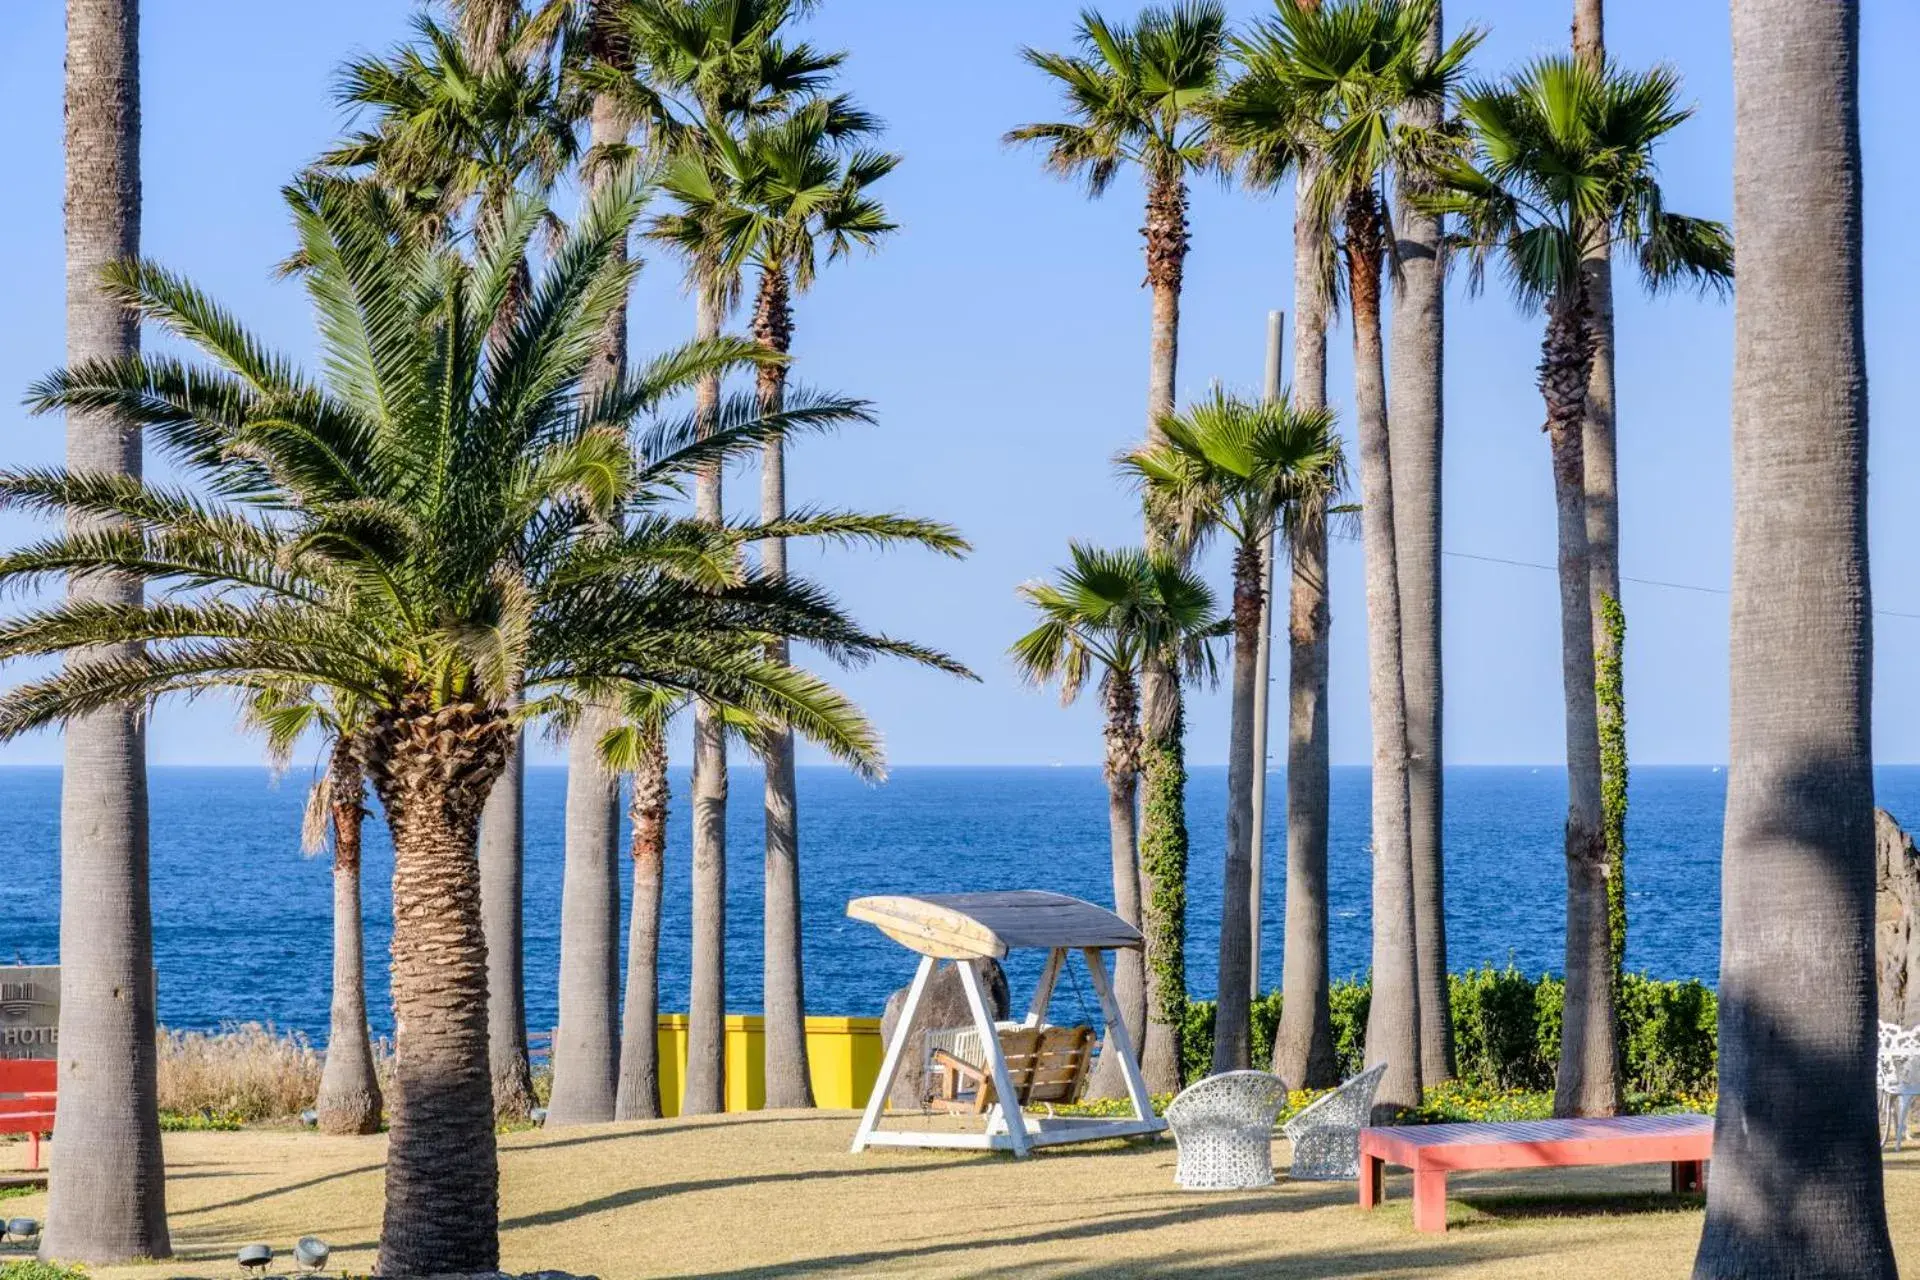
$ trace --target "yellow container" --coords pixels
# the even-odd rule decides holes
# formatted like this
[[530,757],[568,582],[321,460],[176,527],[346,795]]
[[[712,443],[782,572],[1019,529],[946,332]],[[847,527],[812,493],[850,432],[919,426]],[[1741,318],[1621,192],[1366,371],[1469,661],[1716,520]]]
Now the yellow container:
[[[823,1108],[864,1108],[879,1071],[883,1051],[879,1018],[807,1017],[807,1043],[810,1077],[816,1104]],[[765,1097],[765,1020],[759,1015],[729,1015],[726,1019],[726,1110],[745,1111],[762,1108]],[[689,1021],[684,1014],[665,1014],[658,1018],[659,1075],[663,1113],[670,1116],[679,1114],[684,1088]]]

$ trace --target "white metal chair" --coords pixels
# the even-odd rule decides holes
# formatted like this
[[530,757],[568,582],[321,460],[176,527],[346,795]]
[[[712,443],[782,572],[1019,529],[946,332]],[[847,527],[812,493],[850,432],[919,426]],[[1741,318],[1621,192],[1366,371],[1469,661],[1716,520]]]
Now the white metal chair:
[[1187,1190],[1233,1190],[1266,1187],[1275,1181],[1270,1155],[1274,1121],[1287,1098],[1287,1085],[1278,1077],[1263,1071],[1233,1071],[1209,1077],[1186,1088],[1169,1105],[1164,1114],[1178,1145],[1175,1184]]
[[1357,1075],[1303,1109],[1283,1129],[1292,1146],[1292,1162],[1288,1177],[1298,1180],[1346,1180],[1358,1177],[1359,1133],[1370,1121],[1374,1098],[1387,1066],[1381,1062]]
[[1901,1150],[1909,1127],[1909,1117],[1915,1099],[1920,1097],[1920,1027],[1904,1029],[1893,1023],[1880,1021],[1876,1081],[1883,1147],[1891,1127],[1891,1140],[1896,1151]]

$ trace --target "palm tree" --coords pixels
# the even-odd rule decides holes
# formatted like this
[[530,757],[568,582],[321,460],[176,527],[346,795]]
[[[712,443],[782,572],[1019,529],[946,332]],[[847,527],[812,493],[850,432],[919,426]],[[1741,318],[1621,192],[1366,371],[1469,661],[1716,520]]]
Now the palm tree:
[[[517,0],[454,0],[450,28],[421,13],[415,20],[415,38],[380,57],[361,57],[343,67],[335,94],[342,104],[367,117],[367,124],[320,157],[319,166],[382,184],[409,211],[426,238],[470,237],[483,225],[501,235],[516,192],[547,193],[576,155],[575,114],[558,74],[567,0],[545,0],[530,12]],[[481,825],[480,852],[484,931],[488,941],[491,1068],[496,1111],[503,1118],[525,1118],[534,1102],[525,1028],[523,927],[524,741],[516,741],[506,770],[491,791]],[[528,287],[528,268],[517,269],[494,324],[495,341],[503,341]],[[596,111],[594,141],[599,144],[603,113]],[[624,323],[622,306],[609,325]]]
[[[787,22],[807,7],[795,0],[623,0],[619,11],[636,74],[605,78],[608,92],[621,94],[634,116],[650,120],[669,146],[664,185],[684,205],[680,216],[656,220],[655,235],[683,249],[696,305],[695,339],[718,335],[737,296],[738,271],[716,247],[717,227],[696,210],[730,208],[730,194],[703,142],[715,132],[734,134],[748,121],[779,113],[816,96],[844,56],[786,42],[780,36]],[[725,728],[715,709],[696,703],[694,720],[692,952],[687,1074],[682,1113],[716,1113],[725,1107],[725,929],[727,754]],[[716,525],[723,520],[722,476],[715,466],[696,478],[695,515]],[[703,420],[711,421],[722,390],[717,377],[708,377],[696,389],[696,407]]]
[[1141,483],[1148,505],[1175,530],[1177,544],[1192,548],[1219,531],[1234,541],[1232,623],[1234,643],[1227,819],[1213,1067],[1216,1072],[1247,1069],[1250,1064],[1252,786],[1257,763],[1253,743],[1258,649],[1265,592],[1264,548],[1289,511],[1309,503],[1324,504],[1341,486],[1343,463],[1329,410],[1294,410],[1284,394],[1270,402],[1253,404],[1216,389],[1207,399],[1161,421],[1163,443],[1133,451],[1124,462]]
[[1735,322],[1733,409],[1734,551],[1731,627],[1731,742],[1724,852],[1718,1110],[1706,1220],[1693,1274],[1700,1280],[1762,1275],[1892,1278],[1895,1274],[1873,1108],[1874,928],[1870,596],[1867,541],[1867,384],[1863,310],[1858,3],[1809,6],[1781,0],[1742,0],[1734,6],[1734,220],[1742,263]]
[[1381,264],[1387,249],[1385,209],[1394,179],[1424,167],[1447,147],[1445,133],[1419,123],[1422,108],[1442,106],[1479,35],[1467,31],[1434,55],[1427,48],[1435,0],[1344,0],[1315,10],[1283,6],[1236,46],[1245,71],[1218,106],[1215,123],[1225,142],[1277,175],[1288,161],[1310,161],[1314,179],[1303,198],[1314,224],[1330,229],[1318,252],[1321,289],[1329,298],[1336,276],[1344,280],[1351,303],[1366,575],[1369,681],[1372,718],[1373,986],[1366,1059],[1389,1064],[1378,1099],[1382,1109],[1416,1106],[1422,1093],[1421,1028],[1409,820],[1408,747],[1395,508],[1380,317]]
[[[1174,558],[1134,549],[1109,551],[1071,543],[1070,564],[1057,571],[1056,581],[1028,583],[1018,590],[1042,620],[1010,648],[1017,668],[1033,684],[1059,681],[1063,706],[1075,701],[1091,675],[1097,675],[1105,704],[1105,759],[1115,911],[1131,925],[1143,925],[1136,811],[1142,747],[1138,685],[1149,654],[1157,654],[1170,666],[1199,676],[1212,671],[1211,640],[1221,632],[1213,595],[1201,578]],[[1115,992],[1130,1043],[1144,1030],[1149,1010],[1143,956],[1138,949],[1116,952]],[[1125,1084],[1116,1059],[1103,1054],[1090,1090],[1094,1097],[1125,1097]]]
[[[61,812],[61,1049],[56,1123],[61,1135],[61,1173],[52,1180],[42,1251],[46,1257],[95,1262],[171,1256],[158,1119],[144,731],[136,705],[112,702],[67,726]],[[103,266],[138,252],[140,222],[138,0],[68,0],[65,93],[67,352],[72,362],[130,358],[139,348],[138,327],[99,283]],[[142,470],[141,440],[111,410],[82,407],[67,415],[67,462],[75,472],[138,479]],[[138,607],[140,583],[117,575],[70,579],[68,590],[75,607]]]
[[[1146,189],[1144,241],[1152,308],[1146,440],[1156,444],[1161,419],[1175,409],[1180,296],[1189,237],[1187,213],[1189,177],[1220,169],[1220,155],[1212,144],[1209,105],[1220,81],[1226,34],[1226,12],[1218,0],[1180,0],[1144,9],[1132,24],[1116,26],[1092,10],[1083,11],[1076,36],[1079,52],[1070,54],[1024,49],[1026,60],[1060,84],[1071,119],[1022,126],[1007,133],[1006,141],[1043,146],[1047,168],[1059,176],[1082,180],[1091,196],[1103,194],[1124,164],[1138,167]],[[1149,657],[1141,681],[1146,732],[1142,771],[1145,792],[1140,837],[1148,900],[1147,964],[1152,1014],[1142,1048],[1143,1071],[1150,1087],[1164,1092],[1181,1086],[1180,1031],[1186,997],[1184,983],[1185,875],[1188,847],[1184,813],[1184,719],[1177,676]],[[1149,521],[1146,532],[1149,548],[1165,545],[1166,532]]]
[[[1601,744],[1602,822],[1606,848],[1610,946],[1615,1000],[1624,970],[1627,924],[1625,863],[1628,773],[1623,672],[1624,614],[1620,602],[1614,310],[1610,251],[1595,246],[1584,261],[1593,346],[1593,369],[1588,384],[1583,449],[1596,675],[1596,710]],[[1572,34],[1573,55],[1597,71],[1605,68],[1604,0],[1575,0]]]
[[1652,158],[1658,142],[1692,113],[1677,105],[1678,78],[1665,68],[1638,74],[1559,55],[1535,61],[1502,85],[1476,85],[1461,97],[1461,111],[1475,132],[1475,164],[1459,159],[1439,168],[1440,190],[1421,198],[1432,211],[1461,216],[1460,243],[1472,253],[1474,282],[1482,280],[1488,258],[1497,258],[1522,306],[1547,315],[1538,383],[1545,401],[1558,516],[1559,566],[1568,759],[1566,999],[1556,1110],[1560,1114],[1613,1114],[1620,1104],[1600,773],[1582,434],[1593,347],[1584,262],[1599,249],[1634,252],[1643,282],[1652,292],[1686,281],[1707,289],[1724,288],[1732,273],[1732,246],[1723,225],[1667,211]]
[[[322,341],[326,381],[309,381],[194,288],[152,263],[121,264],[110,276],[113,298],[203,353],[205,364],[131,356],[87,362],[46,378],[32,390],[34,408],[117,412],[156,441],[199,490],[149,487],[131,478],[59,471],[0,474],[0,505],[87,520],[116,517],[125,527],[74,531],[0,558],[0,586],[26,586],[57,572],[121,573],[161,590],[154,602],[85,600],[32,609],[0,625],[0,659],[71,654],[64,672],[18,685],[0,700],[0,740],[132,700],[298,682],[372,708],[357,750],[393,833],[395,1089],[378,1269],[388,1275],[497,1268],[497,1171],[487,1049],[487,990],[475,844],[480,811],[521,722],[572,707],[601,690],[659,686],[774,710],[830,737],[847,703],[817,678],[740,651],[782,632],[858,654],[887,652],[945,661],[918,647],[860,631],[816,588],[741,572],[725,583],[692,583],[674,568],[715,534],[659,514],[658,504],[697,466],[756,447],[773,431],[856,415],[859,405],[819,398],[768,421],[749,402],[723,407],[715,432],[670,420],[630,443],[628,425],[707,370],[752,358],[751,344],[718,341],[667,356],[590,402],[578,395],[579,376],[632,270],[613,255],[638,213],[631,188],[601,193],[535,280],[507,340],[489,353],[486,327],[524,256],[532,216],[512,216],[520,240],[480,237],[474,262],[413,237],[404,214],[377,188],[312,177],[289,191]],[[850,516],[850,523],[904,536],[951,537],[939,527]],[[864,760],[862,743],[834,739],[835,750]]]
[[631,786],[628,811],[632,884],[626,979],[614,1119],[619,1120],[657,1119],[662,1116],[658,1051],[658,951],[670,787],[666,735],[668,722],[683,701],[664,690],[650,689],[629,694],[623,722],[603,735],[599,744],[606,768],[630,776]]
[[[1447,965],[1443,831],[1443,711],[1440,547],[1441,543],[1445,269],[1440,257],[1441,224],[1406,197],[1425,182],[1417,166],[1404,170],[1396,214],[1390,363],[1393,373],[1389,396],[1390,445],[1395,494],[1395,543],[1402,620],[1403,682],[1407,706],[1409,825],[1424,1081],[1431,1083],[1455,1077],[1455,1065]],[[1435,130],[1442,124],[1442,102],[1425,100],[1409,104],[1406,119],[1420,129]],[[1443,47],[1442,5],[1435,0],[1423,44],[1423,56],[1438,59]]]
[[383,1102],[374,1061],[367,1015],[361,883],[362,830],[365,817],[365,773],[354,738],[370,712],[357,698],[336,704],[310,687],[263,687],[248,704],[247,717],[266,734],[270,756],[277,768],[285,767],[304,735],[317,730],[328,744],[327,765],[309,792],[302,830],[302,851],[315,855],[333,843],[333,943],[329,1034],[315,1106],[318,1129],[327,1133],[364,1135],[380,1131]]
[[[869,190],[898,164],[897,155],[847,145],[878,126],[842,99],[814,99],[773,120],[753,124],[738,142],[725,130],[709,129],[705,135],[710,161],[725,169],[732,203],[715,211],[728,262],[750,261],[758,273],[750,331],[761,347],[784,358],[790,352],[793,333],[792,299],[814,284],[823,246],[829,262],[873,245],[896,228]],[[775,724],[756,745],[765,763],[765,929],[763,959],[766,1105],[775,1108],[813,1107],[806,1050],[804,987],[800,939],[799,845],[792,732]],[[776,440],[762,451],[761,520],[773,523],[786,517],[784,446]],[[788,366],[784,359],[765,363],[757,373],[757,390],[763,410],[776,413],[784,402]],[[777,580],[787,574],[785,541],[774,538],[760,546],[762,571]]]

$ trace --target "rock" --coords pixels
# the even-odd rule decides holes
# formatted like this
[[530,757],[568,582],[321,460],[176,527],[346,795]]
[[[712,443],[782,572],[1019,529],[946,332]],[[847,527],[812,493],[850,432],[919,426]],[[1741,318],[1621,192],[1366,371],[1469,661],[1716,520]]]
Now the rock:
[[1906,1027],[1920,1026],[1920,855],[1913,841],[1884,809],[1875,809],[1876,858],[1876,927],[1875,944],[1879,1018]]
[[[973,1019],[956,965],[944,964],[932,975],[912,1027],[901,1067],[889,1095],[888,1105],[896,1109],[919,1110],[929,1094],[925,1068],[924,1033],[931,1029],[972,1026]],[[991,1016],[997,1021],[1009,1018],[1010,996],[1006,974],[997,961],[987,960],[982,966],[986,971],[985,993]],[[909,989],[903,987],[889,995],[881,1022],[881,1043],[890,1045]]]

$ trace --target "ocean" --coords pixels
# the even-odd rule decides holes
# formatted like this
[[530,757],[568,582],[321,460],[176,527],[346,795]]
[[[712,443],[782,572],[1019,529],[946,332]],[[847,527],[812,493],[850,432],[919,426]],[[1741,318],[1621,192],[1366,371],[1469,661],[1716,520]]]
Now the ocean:
[[[876,787],[827,766],[799,770],[807,1005],[814,1014],[878,1015],[889,992],[910,979],[914,958],[872,928],[844,918],[845,901],[860,894],[1030,887],[1110,901],[1104,784],[1097,768],[902,767]],[[161,1020],[176,1029],[262,1021],[325,1041],[330,963],[330,866],[297,847],[307,772],[276,779],[265,769],[155,768],[151,774],[152,891]],[[1447,923],[1450,968],[1513,963],[1529,973],[1559,970],[1562,952],[1564,773],[1556,767],[1466,767],[1446,770]],[[1633,772],[1629,829],[1629,966],[1660,977],[1717,980],[1718,874],[1725,773],[1719,769],[1666,767]],[[58,769],[8,768],[0,771],[0,962],[53,963],[58,960]],[[529,1027],[549,1028],[555,1019],[565,770],[530,769],[526,809],[526,963]],[[1368,770],[1333,769],[1330,850],[1332,970],[1337,977],[1365,971],[1369,945]],[[760,1006],[761,773],[736,767],[729,798],[729,1009],[754,1013]],[[1198,767],[1190,780],[1189,988],[1198,997],[1214,992],[1226,771]],[[685,771],[675,771],[663,929],[662,1008],[684,1009],[687,986],[688,827]],[[378,1035],[391,1031],[386,978],[391,852],[382,821],[368,822],[364,870],[370,1016]],[[1262,976],[1267,986],[1279,985],[1284,913],[1284,785],[1277,772],[1270,780]],[[1920,766],[1879,770],[1879,802],[1903,819],[1920,814]],[[1093,999],[1079,982],[1056,993],[1063,1014]],[[1035,961],[1024,959],[1012,970],[1017,996]]]

